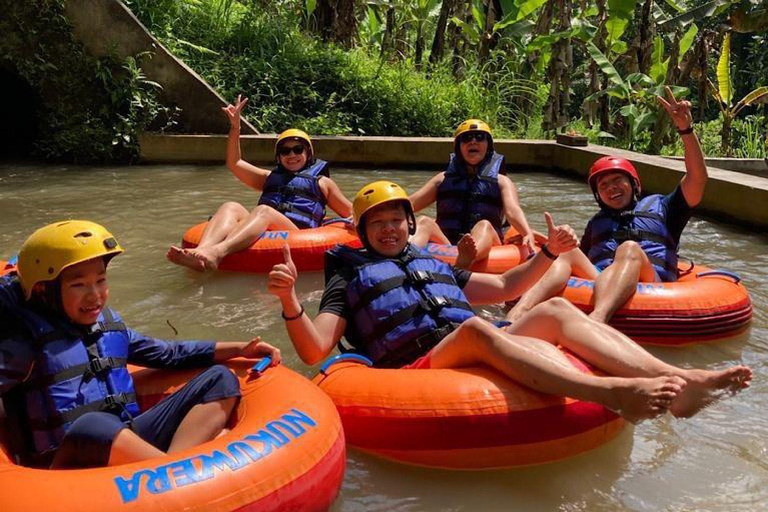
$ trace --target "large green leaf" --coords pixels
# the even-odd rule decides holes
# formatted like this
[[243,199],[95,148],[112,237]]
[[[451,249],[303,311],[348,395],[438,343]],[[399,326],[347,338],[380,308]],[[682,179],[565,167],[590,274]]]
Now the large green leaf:
[[516,4],[516,8],[503,17],[501,20],[494,25],[494,31],[498,31],[502,30],[508,26],[522,20],[540,8],[548,0],[520,0],[519,5]]
[[745,107],[753,104],[764,103],[768,103],[768,86],[763,86],[752,91],[748,94],[741,100],[738,103],[734,109],[734,116],[738,114],[741,109]]
[[697,24],[692,24],[684,35],[680,41],[680,46],[679,57],[682,58],[687,52],[691,47],[699,30]]
[[606,24],[606,28],[608,32],[608,47],[610,47],[611,43],[620,39],[626,29],[627,25],[634,15],[636,0],[608,0],[607,5],[607,9],[609,18]]
[[718,61],[716,72],[718,83],[718,90],[721,97],[726,106],[730,106],[733,95],[733,90],[730,73],[730,32],[727,32],[724,38],[720,57]]
[[601,70],[606,74],[610,81],[617,85],[624,85],[624,81],[611,63],[603,53],[591,42],[587,42],[587,49],[590,55]]
[[314,11],[316,7],[316,0],[306,0],[306,12],[307,16],[311,15]]
[[676,11],[679,13],[681,13],[685,12],[685,7],[683,7],[680,3],[675,1],[676,0],[665,0],[666,3]]
[[655,83],[661,83],[665,80],[668,66],[664,60],[664,43],[662,37],[657,35],[654,39],[652,55],[652,64],[649,72],[652,79]]
[[669,31],[677,29],[682,29],[692,23],[703,19],[718,13],[719,8],[728,6],[732,4],[734,0],[713,0],[672,18],[658,25],[660,30],[665,31]]

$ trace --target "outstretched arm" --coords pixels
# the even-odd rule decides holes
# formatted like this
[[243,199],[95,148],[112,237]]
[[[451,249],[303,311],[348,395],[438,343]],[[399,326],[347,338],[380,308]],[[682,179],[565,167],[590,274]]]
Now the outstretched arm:
[[535,252],[534,237],[533,232],[528,223],[524,213],[520,205],[518,193],[514,184],[507,176],[499,175],[498,180],[506,219],[523,237],[523,244],[526,245],[531,253]]
[[549,252],[555,258],[560,254],[578,247],[578,239],[570,226],[566,225],[555,226],[550,213],[545,213],[548,229],[548,241],[545,245],[546,251],[543,249],[530,260],[499,275],[474,272],[471,276],[463,291],[471,304],[493,304],[515,299],[520,296],[537,282],[549,268],[554,260],[545,253]]
[[297,271],[291,257],[289,248],[286,244],[283,249],[285,263],[278,264],[274,266],[268,277],[268,291],[280,299],[283,310],[283,316],[289,336],[299,356],[303,362],[309,365],[314,365],[330,354],[344,333],[346,322],[342,317],[328,313],[321,313],[313,320],[306,314],[295,293],[295,283],[297,276]]
[[341,217],[348,217],[352,215],[352,203],[348,200],[339,187],[333,180],[324,176],[320,180],[320,187],[326,198],[329,206],[333,210]]
[[272,362],[270,366],[275,366],[281,362],[281,350],[266,342],[262,342],[260,337],[257,337],[248,342],[217,342],[214,351],[214,362],[223,362],[236,357],[242,357],[250,359],[254,359],[266,357],[272,357]]
[[242,182],[246,185],[258,191],[263,190],[264,183],[270,171],[253,165],[249,163],[241,158],[240,135],[240,118],[242,110],[247,103],[248,98],[241,99],[239,94],[235,105],[230,104],[222,109],[227,116],[231,125],[228,137],[227,144],[226,164],[230,171]]
[[[692,132],[681,134],[682,141],[684,146],[686,173],[682,179],[680,185],[686,201],[690,207],[695,207],[701,202],[708,176],[703,153],[696,134]],[[691,103],[687,101],[677,101],[670,88],[666,87],[667,99],[657,97],[660,104],[668,114],[679,132],[687,132],[692,126]]]
[[437,200],[437,191],[444,178],[444,173],[442,172],[433,177],[420,189],[409,197],[415,213],[429,206]]

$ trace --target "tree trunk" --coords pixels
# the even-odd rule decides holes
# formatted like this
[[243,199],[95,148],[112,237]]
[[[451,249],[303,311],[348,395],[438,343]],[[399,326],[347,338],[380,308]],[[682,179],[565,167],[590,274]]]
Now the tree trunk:
[[396,60],[404,61],[407,57],[408,36],[408,32],[411,24],[407,21],[405,21],[397,27],[395,41]]
[[382,40],[380,57],[384,60],[392,44],[395,27],[395,11],[394,6],[387,6],[386,16],[385,31]]
[[652,63],[652,59],[653,41],[655,33],[655,22],[652,16],[652,12],[653,0],[646,0],[641,10],[640,25],[638,32],[639,41],[637,48],[637,68],[641,73],[648,74]]
[[314,13],[314,21],[312,25],[313,30],[320,35],[324,42],[335,42],[347,48],[354,46],[355,40],[357,33],[356,0],[317,0],[317,4]]
[[[547,73],[547,78],[550,83],[550,92],[544,107],[544,117],[541,125],[545,131],[554,131],[568,124],[569,118],[568,114],[570,83],[570,71],[572,67],[572,46],[569,38],[564,38],[552,45],[552,55]],[[572,9],[571,0],[554,0],[558,20],[556,32],[566,31],[571,28],[571,15]]]
[[478,57],[481,64],[485,62],[489,56],[491,47],[495,36],[493,31],[493,27],[497,20],[499,12],[496,10],[496,6],[494,0],[485,0],[484,2],[486,13],[483,33],[481,35]]
[[[606,54],[606,43],[608,35],[606,26],[607,18],[606,0],[596,0],[596,6],[598,10],[597,19],[597,25],[598,29],[596,35],[593,41],[600,51]],[[584,105],[583,117],[588,126],[591,127],[596,123],[598,117],[602,118],[597,109],[602,106],[599,100],[586,102]],[[588,96],[596,93],[600,91],[600,73],[598,65],[592,60],[588,69],[589,83]]]
[[422,67],[422,62],[424,46],[424,20],[419,20],[417,24],[417,29],[415,47],[415,55],[414,60],[415,66],[418,71],[421,71]]
[[[463,77],[464,73],[464,51],[466,47],[466,39],[460,26],[455,26],[452,31],[450,42],[452,50],[452,75],[457,79]],[[472,23],[472,0],[466,0],[458,5],[456,14],[466,23]]]
[[432,65],[436,64],[443,58],[445,42],[445,35],[448,19],[453,13],[457,0],[443,0],[436,27],[435,35],[433,41],[429,58],[429,63]]
[[723,112],[723,124],[721,134],[721,148],[722,156],[728,157],[732,157],[731,138],[731,127],[733,118],[731,117],[730,112]]

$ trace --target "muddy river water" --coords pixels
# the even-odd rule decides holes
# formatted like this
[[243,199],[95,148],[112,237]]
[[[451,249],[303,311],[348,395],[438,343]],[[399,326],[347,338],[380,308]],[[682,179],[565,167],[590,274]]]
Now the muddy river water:
[[[752,329],[735,339],[680,349],[650,349],[654,354],[676,365],[715,368],[742,362],[756,371],[752,387],[738,396],[722,401],[689,420],[677,420],[669,415],[625,430],[619,437],[603,447],[573,459],[536,467],[505,471],[455,472],[417,468],[387,462],[350,450],[345,481],[334,510],[468,510],[564,510],[768,510],[768,415],[763,407],[768,404],[768,290],[768,235],[694,216],[683,236],[681,254],[702,263],[739,273],[751,293],[755,308]],[[300,363],[283,328],[278,300],[267,293],[264,276],[229,273],[200,275],[166,262],[164,255],[169,244],[179,242],[184,229],[207,218],[224,200],[235,200],[253,208],[259,196],[242,185],[222,166],[71,167],[0,164],[0,258],[8,259],[31,232],[39,226],[65,218],[82,218],[102,223],[114,233],[126,251],[110,265],[111,304],[133,329],[158,337],[179,338],[249,339],[259,334],[283,349],[285,364],[311,378],[316,370]],[[580,234],[596,207],[586,184],[543,173],[517,173],[510,175],[518,185],[522,206],[534,228],[545,232],[544,211],[550,211],[558,222],[569,222]],[[333,176],[349,198],[368,181],[385,178],[396,180],[411,192],[431,175],[425,172],[382,170],[339,170]],[[310,314],[317,312],[323,283],[321,273],[300,275],[298,291]]]

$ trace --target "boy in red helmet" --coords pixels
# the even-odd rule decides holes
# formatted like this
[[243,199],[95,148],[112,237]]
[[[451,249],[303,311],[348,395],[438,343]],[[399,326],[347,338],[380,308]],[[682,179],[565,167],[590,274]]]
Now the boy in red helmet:
[[667,86],[666,91],[668,99],[657,98],[675,124],[684,144],[686,173],[673,192],[665,196],[658,194],[641,198],[641,183],[635,167],[625,158],[609,156],[598,159],[590,169],[588,182],[601,209],[589,222],[581,242],[581,251],[572,251],[558,258],[541,281],[524,295],[507,317],[511,320],[517,319],[534,306],[561,291],[571,275],[595,280],[593,320],[607,322],[618,309],[629,300],[636,291],[638,282],[668,282],[677,280],[678,246],[681,234],[696,207],[702,199],[708,177],[703,154],[693,128],[689,101],[677,101]]

